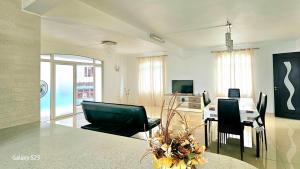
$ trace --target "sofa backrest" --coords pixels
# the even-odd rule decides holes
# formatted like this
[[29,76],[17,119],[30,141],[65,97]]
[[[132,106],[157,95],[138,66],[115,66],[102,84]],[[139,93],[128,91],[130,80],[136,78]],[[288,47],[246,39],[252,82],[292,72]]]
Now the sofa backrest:
[[102,102],[83,101],[82,106],[86,120],[91,123],[94,124],[100,125],[115,126],[119,126],[130,127],[139,131],[144,131],[144,126],[148,126],[148,122],[146,112],[144,107],[142,106],[125,105],[121,104],[106,103]]

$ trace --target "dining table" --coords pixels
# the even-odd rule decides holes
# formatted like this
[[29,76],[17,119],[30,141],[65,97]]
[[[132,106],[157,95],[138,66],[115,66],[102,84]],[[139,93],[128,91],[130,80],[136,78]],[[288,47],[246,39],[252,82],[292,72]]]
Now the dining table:
[[209,123],[213,121],[218,121],[218,107],[217,102],[218,104],[218,99],[237,99],[239,104],[240,115],[241,123],[245,126],[249,126],[254,128],[256,132],[256,157],[260,157],[260,133],[262,129],[260,115],[252,98],[234,98],[222,97],[218,97],[214,99],[213,100],[213,101],[205,107],[204,108],[203,114],[205,138],[205,145],[208,149],[209,145],[208,138],[208,133],[207,128]]

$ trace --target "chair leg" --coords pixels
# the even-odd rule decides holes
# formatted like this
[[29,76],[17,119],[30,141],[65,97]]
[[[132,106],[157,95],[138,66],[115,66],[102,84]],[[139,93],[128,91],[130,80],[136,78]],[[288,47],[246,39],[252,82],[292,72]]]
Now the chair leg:
[[244,137],[243,139],[243,147],[242,145],[243,149],[243,153],[245,150],[244,141]]
[[243,153],[245,151],[244,140],[244,133],[242,136],[242,143]]
[[[264,141],[264,137],[261,138],[263,144]],[[263,131],[260,132],[262,136],[263,132]]]
[[152,129],[150,129],[149,132],[149,138],[153,137],[152,136]]
[[218,133],[220,134],[220,142],[219,140],[220,144],[220,149],[222,145],[222,140],[223,142],[222,137],[222,133]]
[[242,162],[243,161],[243,157],[244,147],[244,136],[242,133],[240,136],[240,146],[241,158]]
[[208,130],[209,140],[213,140],[211,138],[211,121],[208,121]]
[[217,141],[217,154],[219,154],[220,140],[220,133],[218,131],[217,136],[218,134],[217,138],[218,136]]
[[267,150],[267,140],[266,133],[266,129],[264,129],[264,133],[265,143],[266,152]]
[[253,130],[253,127],[251,127],[251,132],[252,138],[251,136],[252,142],[252,146],[254,143],[254,134],[256,133],[252,133],[254,132],[252,131],[257,132]]

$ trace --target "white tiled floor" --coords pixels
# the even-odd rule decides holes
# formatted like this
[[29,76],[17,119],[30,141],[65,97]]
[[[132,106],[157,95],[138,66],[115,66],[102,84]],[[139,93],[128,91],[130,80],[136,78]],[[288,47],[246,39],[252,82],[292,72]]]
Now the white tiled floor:
[[[245,142],[246,148],[244,154],[244,161],[245,161],[259,168],[264,169],[300,169],[300,120],[295,120],[280,118],[275,118],[273,114],[267,114],[266,117],[267,139],[268,143],[268,151],[262,149],[260,158],[255,158],[255,145],[252,146],[251,128],[245,128]],[[83,113],[76,114],[78,115],[54,121],[54,123],[72,127],[79,128],[83,125],[89,124],[85,119]],[[220,153],[226,155],[239,159],[240,158],[239,141],[240,140],[228,138],[228,144],[222,146]],[[202,114],[196,113],[185,113],[188,120],[191,126],[196,126],[202,124],[201,117],[202,119]],[[209,147],[208,151],[216,153],[216,124],[212,124],[212,133],[211,144]],[[200,143],[204,144],[204,131],[203,127],[201,127],[196,129],[194,135]],[[147,113],[149,117],[159,117],[160,108],[147,107]],[[132,137],[140,139],[146,139],[145,133],[139,133]],[[176,125],[176,119],[174,119],[173,128],[177,128],[181,126],[177,123]]]

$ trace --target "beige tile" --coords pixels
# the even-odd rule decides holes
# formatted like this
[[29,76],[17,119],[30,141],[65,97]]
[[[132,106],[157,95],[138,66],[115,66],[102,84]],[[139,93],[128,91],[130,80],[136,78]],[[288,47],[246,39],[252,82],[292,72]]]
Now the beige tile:
[[248,163],[253,165],[260,169],[284,169],[284,168],[283,164],[279,161],[267,160],[257,159],[253,159],[254,158],[250,159],[247,159],[246,162],[248,162]]
[[299,169],[300,168],[299,164],[287,163],[281,163],[282,167],[285,169]]
[[[251,129],[245,128],[245,144],[246,146],[244,154],[244,161],[255,166],[260,169],[300,169],[300,121],[281,118],[275,118],[273,114],[266,114],[266,123],[268,147],[268,151],[266,151],[263,144],[260,158],[256,158],[255,138],[252,138],[252,133]],[[222,145],[220,153],[221,154],[233,157],[237,159],[240,159],[239,139],[230,138],[226,145]],[[77,115],[56,121],[54,122],[58,124],[79,128],[83,125],[88,124],[82,113]],[[192,127],[203,124],[201,113],[183,113]],[[213,122],[211,130],[210,145],[207,151],[215,153],[217,148],[216,143],[216,133],[217,123]],[[204,144],[204,129],[203,126],[196,129],[194,133],[195,138],[202,144]],[[146,107],[148,116],[153,117],[160,117],[160,107]],[[172,129],[176,130],[181,128],[181,124],[178,117],[174,117],[172,124],[173,124]],[[148,137],[147,133],[141,133],[132,136],[139,139],[145,139]]]
[[289,163],[298,164],[300,169],[300,150],[295,149],[290,147],[290,149],[286,150],[277,149],[277,153],[280,158],[278,159],[281,161],[285,163]]

